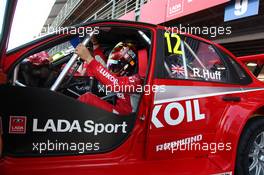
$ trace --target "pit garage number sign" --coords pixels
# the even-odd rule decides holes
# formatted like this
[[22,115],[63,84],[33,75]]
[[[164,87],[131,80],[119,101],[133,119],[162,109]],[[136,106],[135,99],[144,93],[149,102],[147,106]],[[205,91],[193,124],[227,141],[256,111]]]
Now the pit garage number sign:
[[259,0],[235,0],[230,2],[232,3],[228,5],[225,9],[225,13],[224,22],[238,19],[255,15],[257,15],[259,11]]

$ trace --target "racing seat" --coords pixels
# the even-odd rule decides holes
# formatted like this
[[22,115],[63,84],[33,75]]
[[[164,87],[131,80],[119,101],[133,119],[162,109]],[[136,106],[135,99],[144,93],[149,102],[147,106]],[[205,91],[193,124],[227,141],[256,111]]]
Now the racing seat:
[[[138,73],[142,79],[145,79],[146,75],[147,68],[148,62],[148,56],[147,49],[140,49],[142,50],[138,50]],[[140,95],[138,94],[131,94],[131,98],[130,98],[131,100],[132,112],[136,112],[139,102],[140,98]]]

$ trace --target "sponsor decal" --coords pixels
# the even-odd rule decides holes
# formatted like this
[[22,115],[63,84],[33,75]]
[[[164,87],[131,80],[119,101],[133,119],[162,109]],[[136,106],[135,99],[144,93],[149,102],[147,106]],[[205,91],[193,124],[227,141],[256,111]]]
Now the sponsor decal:
[[204,78],[202,79],[209,80],[221,80],[221,72],[219,71],[212,71],[205,69],[194,68],[192,69],[193,71],[193,77]]
[[[182,123],[185,117],[187,120],[187,122],[190,122],[202,120],[206,118],[205,114],[201,113],[199,104],[199,100],[187,100],[189,101],[185,101],[185,105],[181,105],[183,104],[177,102],[173,102],[168,104],[166,104],[164,111],[162,115],[166,123],[167,124],[171,126],[176,126]],[[164,125],[157,117],[163,105],[156,105],[153,110],[152,114],[152,118],[151,120],[155,127],[158,128],[162,128],[165,126]],[[171,113],[172,110],[177,110],[178,114],[177,116],[172,116]],[[193,115],[194,113],[194,117]]]
[[184,76],[185,75],[185,71],[183,66],[176,65],[176,66],[172,64],[171,70],[173,75],[180,76]]
[[167,17],[170,17],[183,12],[183,5],[184,1],[182,0],[169,0],[168,2]]
[[47,120],[44,125],[40,123],[38,119],[33,119],[33,132],[58,132],[63,133],[70,132],[79,132],[79,133],[83,132],[87,133],[91,133],[94,135],[96,135],[104,133],[109,133],[107,134],[114,133],[127,133],[127,123],[125,122],[118,124],[113,124],[109,123],[107,124],[99,123],[95,123],[95,122],[91,120],[87,120],[82,123],[81,123],[77,120],[73,120],[72,122],[64,119],[60,119],[56,120],[50,119]]
[[113,83],[116,84],[118,84],[118,79],[116,78],[107,71],[104,67],[100,66],[99,71],[99,73],[109,80]]
[[9,125],[9,133],[14,134],[25,134],[26,132],[26,124],[27,120],[26,116],[10,116]]
[[170,151],[183,145],[187,145],[192,143],[199,142],[203,139],[203,135],[201,134],[191,137],[189,137],[178,140],[177,140],[170,142],[162,144],[156,146],[156,152],[165,151]]

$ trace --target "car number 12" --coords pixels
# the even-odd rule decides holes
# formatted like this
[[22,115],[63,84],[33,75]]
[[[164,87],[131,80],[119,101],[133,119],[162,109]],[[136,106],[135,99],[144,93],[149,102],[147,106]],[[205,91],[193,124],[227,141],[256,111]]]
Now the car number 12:
[[[182,52],[180,49],[181,40],[179,35],[175,33],[169,34],[171,33],[165,32],[164,35],[165,39],[166,38],[168,50],[169,53],[180,54],[181,56]],[[172,38],[176,38],[176,40],[177,40],[175,45],[172,51],[171,37]]]

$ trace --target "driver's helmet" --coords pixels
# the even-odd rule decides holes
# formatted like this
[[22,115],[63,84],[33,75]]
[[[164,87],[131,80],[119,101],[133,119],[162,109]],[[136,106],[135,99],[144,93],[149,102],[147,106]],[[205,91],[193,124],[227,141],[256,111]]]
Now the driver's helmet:
[[129,42],[123,43],[124,42],[119,42],[113,49],[110,54],[108,58],[107,65],[108,70],[112,73],[117,75],[118,76],[129,76],[135,74],[137,62],[137,58],[136,49],[134,44]]

